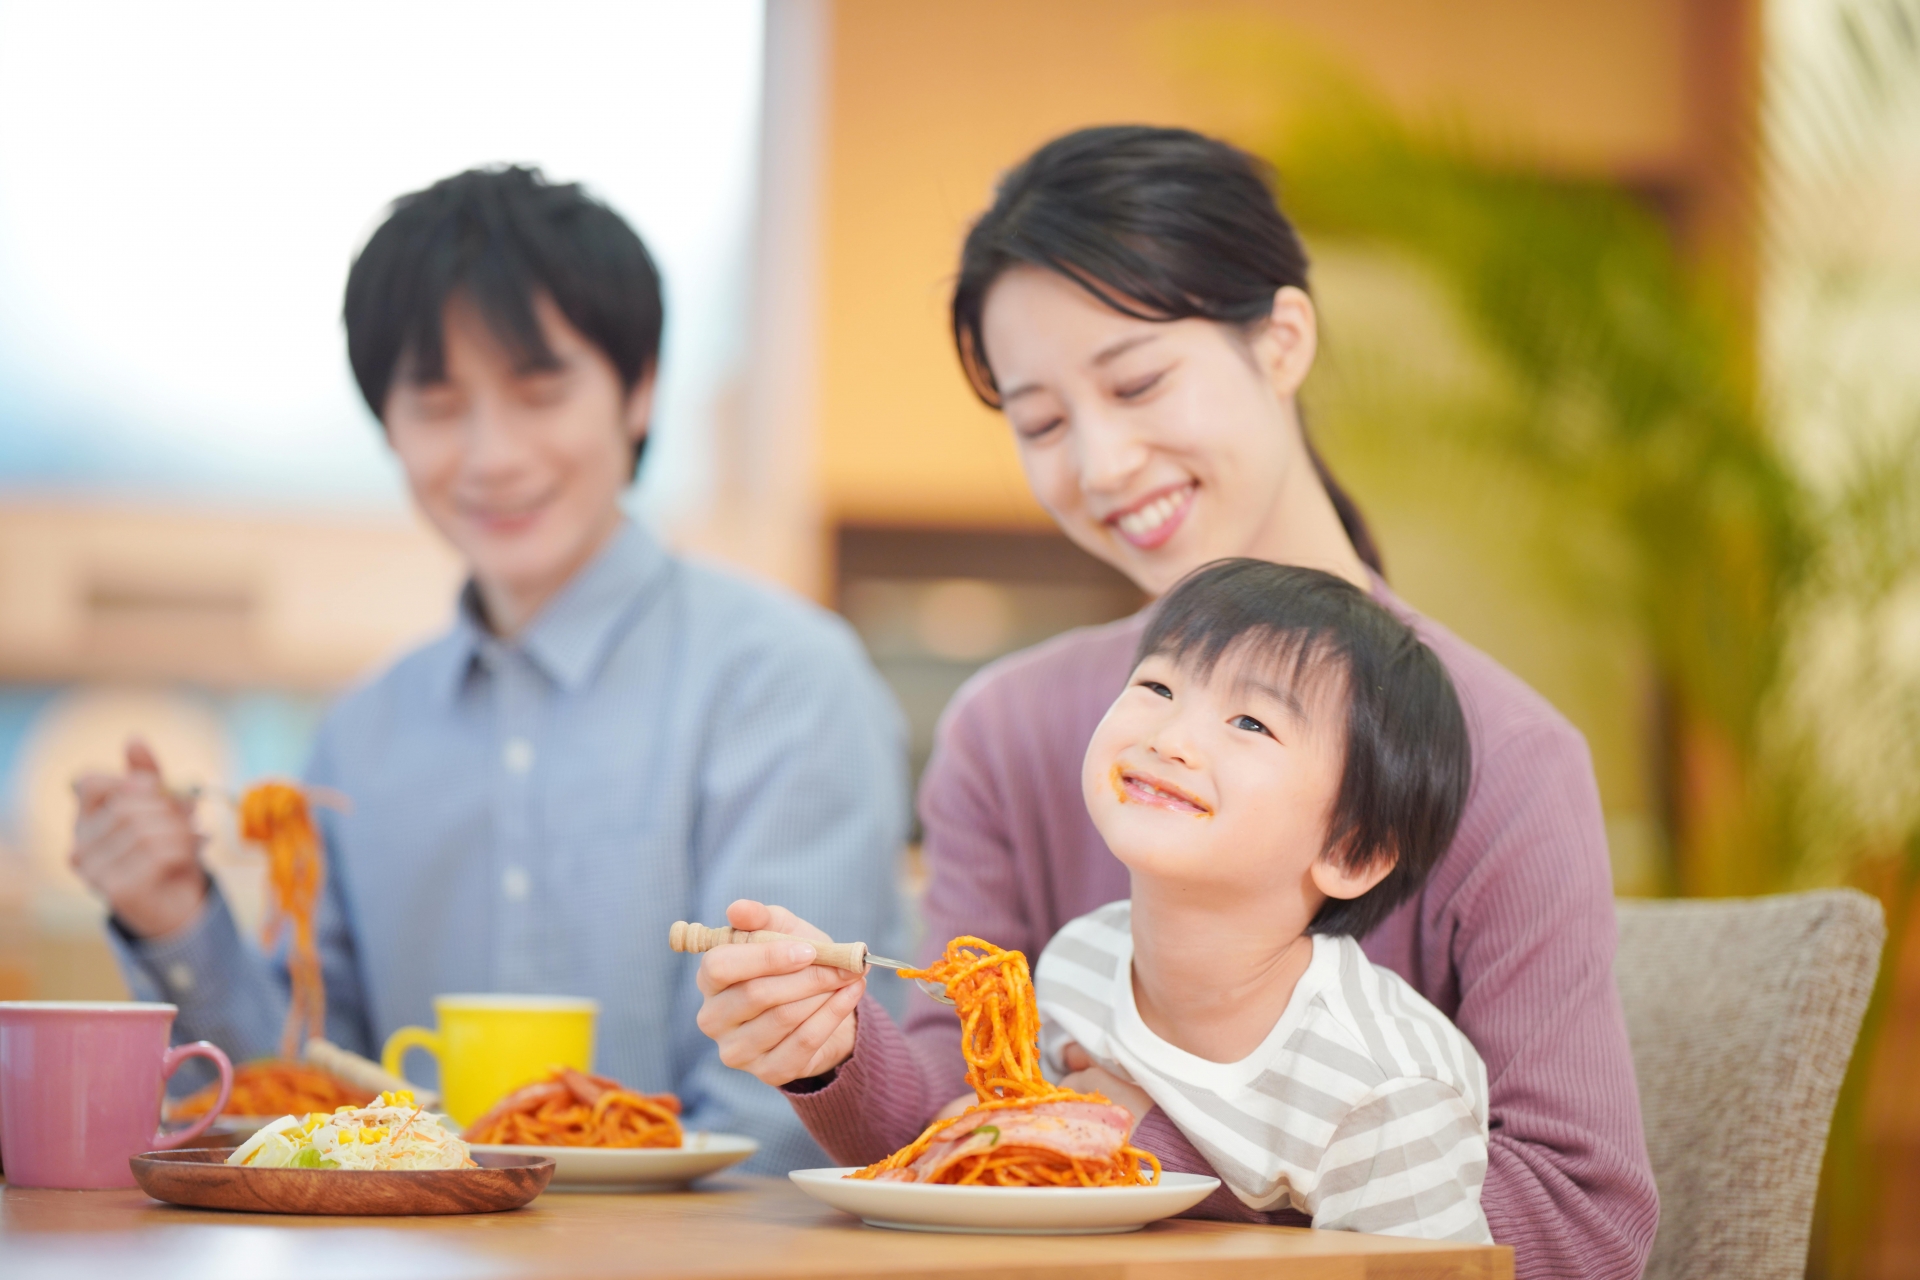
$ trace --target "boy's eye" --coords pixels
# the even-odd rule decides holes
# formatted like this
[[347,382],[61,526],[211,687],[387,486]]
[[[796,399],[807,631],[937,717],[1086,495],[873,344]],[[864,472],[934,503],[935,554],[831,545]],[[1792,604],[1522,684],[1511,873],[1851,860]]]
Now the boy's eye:
[[1262,734],[1270,737],[1273,736],[1264,724],[1250,716],[1242,714],[1230,721],[1230,725],[1235,728],[1254,733]]
[[1169,687],[1160,682],[1149,680],[1142,680],[1139,685],[1165,699],[1172,700],[1173,692]]

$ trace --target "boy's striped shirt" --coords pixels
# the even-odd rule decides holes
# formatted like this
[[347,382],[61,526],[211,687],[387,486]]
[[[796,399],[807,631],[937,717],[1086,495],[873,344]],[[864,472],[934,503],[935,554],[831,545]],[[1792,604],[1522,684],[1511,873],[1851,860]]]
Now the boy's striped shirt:
[[1488,1128],[1486,1068],[1461,1031],[1398,976],[1369,962],[1357,942],[1347,937],[1315,936],[1313,956],[1275,1028],[1251,1055],[1237,1063],[1215,1063],[1187,1053],[1159,1038],[1142,1023],[1132,998],[1130,904],[1122,900],[1068,923],[1045,948],[1035,972],[1046,1067],[1056,1080],[1064,1071],[1061,1048],[1075,1040],[1104,1068],[1139,1085],[1191,1140],[1239,1199],[1254,1209],[1294,1208],[1310,1216],[1317,1227],[1478,1242],[1492,1240],[1479,1200],[1487,1159]]

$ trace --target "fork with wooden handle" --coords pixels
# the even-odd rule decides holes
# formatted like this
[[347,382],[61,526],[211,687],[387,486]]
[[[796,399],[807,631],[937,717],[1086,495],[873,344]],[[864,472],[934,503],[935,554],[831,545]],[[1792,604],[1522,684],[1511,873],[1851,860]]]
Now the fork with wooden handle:
[[[679,920],[670,927],[669,946],[676,952],[699,954],[722,945],[797,942],[813,947],[817,956],[814,963],[863,975],[869,966],[877,966],[897,971],[914,968],[911,964],[871,954],[865,943],[818,942],[772,930],[740,930],[729,927],[716,928]],[[943,985],[926,979],[914,979],[925,993],[942,1003],[953,1005]]]

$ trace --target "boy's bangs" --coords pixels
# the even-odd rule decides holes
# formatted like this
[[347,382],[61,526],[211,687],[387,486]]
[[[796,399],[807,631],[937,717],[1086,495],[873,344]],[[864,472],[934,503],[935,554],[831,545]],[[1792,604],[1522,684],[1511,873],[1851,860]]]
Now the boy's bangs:
[[1236,683],[1264,683],[1304,710],[1333,688],[1345,686],[1353,657],[1343,639],[1353,591],[1332,590],[1315,576],[1275,573],[1276,566],[1245,560],[1216,562],[1197,570],[1159,602],[1141,639],[1135,661],[1158,654],[1210,681],[1224,662]]
[[1314,629],[1258,623],[1236,631],[1212,618],[1168,633],[1157,648],[1139,657],[1160,656],[1205,681],[1226,677],[1238,691],[1254,687],[1271,693],[1301,719],[1311,719],[1314,709],[1328,705],[1327,698],[1343,694],[1348,675],[1346,655],[1331,634]]

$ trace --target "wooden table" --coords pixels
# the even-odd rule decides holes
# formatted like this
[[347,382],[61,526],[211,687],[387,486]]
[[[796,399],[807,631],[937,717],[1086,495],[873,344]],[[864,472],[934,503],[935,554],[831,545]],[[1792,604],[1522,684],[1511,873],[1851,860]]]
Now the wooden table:
[[900,1277],[1004,1280],[1249,1280],[1259,1278],[1511,1278],[1512,1250],[1284,1228],[1166,1220],[1135,1234],[1079,1237],[1008,1237],[913,1233],[874,1229],[805,1197],[785,1179],[715,1178],[690,1193],[650,1195],[547,1194],[517,1213],[436,1218],[321,1218],[219,1213],[164,1206],[138,1191],[68,1192],[0,1188],[0,1276],[10,1280],[271,1280],[348,1280],[573,1277],[596,1280],[826,1280],[831,1277]]

